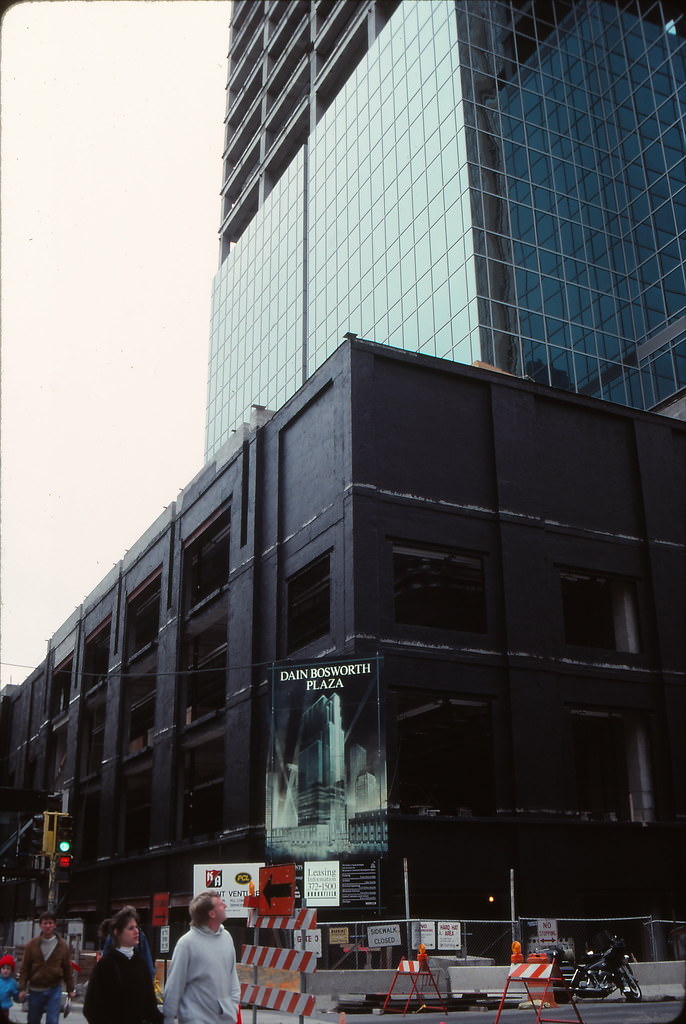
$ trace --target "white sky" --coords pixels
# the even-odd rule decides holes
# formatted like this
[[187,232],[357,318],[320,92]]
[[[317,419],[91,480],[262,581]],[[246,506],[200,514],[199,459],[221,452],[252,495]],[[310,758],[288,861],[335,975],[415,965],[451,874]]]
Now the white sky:
[[49,638],[203,465],[211,281],[217,269],[229,3],[222,0],[49,0],[16,4],[3,16],[1,41],[2,109],[2,564],[2,684],[21,682],[45,656]]

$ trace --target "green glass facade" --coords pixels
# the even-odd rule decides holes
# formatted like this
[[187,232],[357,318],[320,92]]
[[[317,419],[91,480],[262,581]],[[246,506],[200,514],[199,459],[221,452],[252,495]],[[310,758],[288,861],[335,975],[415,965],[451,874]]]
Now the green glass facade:
[[469,363],[478,359],[549,385],[640,408],[650,408],[686,387],[686,146],[684,138],[686,59],[683,23],[671,23],[658,3],[649,9],[598,2],[520,4],[474,0],[402,0],[225,258],[214,284],[206,449],[208,458],[250,414],[252,404],[278,408],[333,351],[347,332],[397,347]]

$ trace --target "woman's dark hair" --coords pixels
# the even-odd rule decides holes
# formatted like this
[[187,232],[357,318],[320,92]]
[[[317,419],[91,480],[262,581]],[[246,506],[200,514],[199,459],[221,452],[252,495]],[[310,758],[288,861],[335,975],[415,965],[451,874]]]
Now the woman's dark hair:
[[132,918],[139,924],[139,918],[136,909],[132,906],[124,906],[115,914],[110,918],[103,921],[99,927],[99,933],[104,939],[108,936],[114,937],[116,934],[121,932]]

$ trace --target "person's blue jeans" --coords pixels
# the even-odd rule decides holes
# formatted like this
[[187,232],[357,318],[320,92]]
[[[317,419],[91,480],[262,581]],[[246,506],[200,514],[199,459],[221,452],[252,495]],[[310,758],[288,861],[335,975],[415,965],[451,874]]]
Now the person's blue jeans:
[[43,1013],[46,1013],[46,1024],[58,1024],[61,1006],[62,986],[59,985],[42,991],[29,991],[28,1000],[28,1024],[40,1024]]

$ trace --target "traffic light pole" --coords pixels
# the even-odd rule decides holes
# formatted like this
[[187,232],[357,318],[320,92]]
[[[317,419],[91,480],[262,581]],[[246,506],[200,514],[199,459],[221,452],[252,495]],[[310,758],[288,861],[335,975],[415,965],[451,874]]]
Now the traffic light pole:
[[56,868],[57,858],[53,852],[49,857],[48,880],[47,911],[54,913],[56,909],[57,899],[57,891]]

